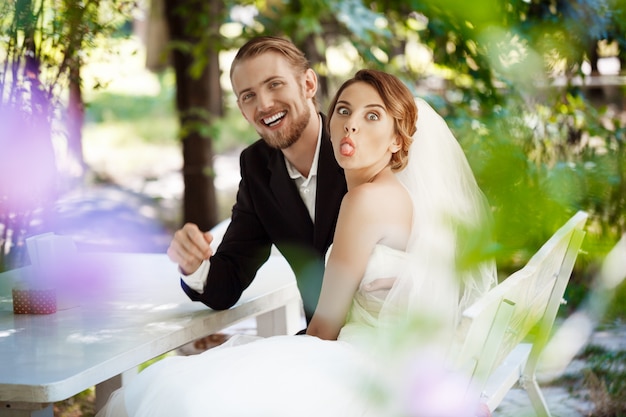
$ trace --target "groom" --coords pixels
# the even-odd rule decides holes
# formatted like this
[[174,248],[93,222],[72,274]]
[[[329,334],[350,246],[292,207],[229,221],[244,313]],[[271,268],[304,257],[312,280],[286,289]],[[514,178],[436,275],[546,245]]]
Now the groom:
[[328,133],[324,127],[325,115],[318,111],[315,97],[318,85],[317,76],[300,50],[287,40],[274,37],[260,37],[247,42],[238,52],[231,66],[230,78],[240,111],[262,138],[243,150],[240,157],[241,179],[230,223],[218,248],[213,255],[209,245],[213,238],[210,232],[203,232],[194,224],[188,223],[176,232],[167,252],[171,260],[177,263],[182,273],[181,286],[192,300],[201,302],[214,309],[226,309],[235,304],[254,278],[257,271],[268,258],[273,243],[278,248],[293,269],[302,298],[307,324],[312,316],[318,301],[324,269],[324,256],[332,241],[341,199],[347,190],[343,171],[336,163]]

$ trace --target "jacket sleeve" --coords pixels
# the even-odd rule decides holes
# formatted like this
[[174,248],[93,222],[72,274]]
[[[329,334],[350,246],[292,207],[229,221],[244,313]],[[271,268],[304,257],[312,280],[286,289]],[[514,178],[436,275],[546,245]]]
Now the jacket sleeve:
[[201,294],[193,290],[181,280],[181,285],[185,293],[194,301],[199,301],[213,309],[220,310],[230,308],[238,301],[242,293],[250,284],[254,278],[257,271],[268,258],[271,250],[271,239],[259,219],[249,191],[250,184],[253,180],[255,188],[259,186],[258,180],[259,174],[258,167],[248,163],[244,150],[240,158],[240,164],[241,178],[235,204],[233,208],[231,221],[216,252],[210,259],[210,266],[203,293]]

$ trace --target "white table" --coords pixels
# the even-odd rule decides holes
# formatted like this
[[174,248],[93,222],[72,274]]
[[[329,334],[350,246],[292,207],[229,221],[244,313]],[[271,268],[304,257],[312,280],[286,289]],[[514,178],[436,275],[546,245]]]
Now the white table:
[[[177,348],[198,338],[217,332],[248,318],[257,317],[257,331],[262,335],[296,333],[302,326],[300,298],[292,271],[282,256],[272,256],[259,272],[255,280],[235,306],[225,311],[214,311],[199,303],[190,301],[180,287],[176,266],[161,254],[111,254],[103,256],[106,261],[107,290],[101,297],[85,298],[79,303],[63,305],[63,295],[58,295],[59,311],[49,315],[29,315],[13,314],[11,299],[12,282],[29,268],[0,273],[0,416],[53,416],[52,403],[66,399],[96,385],[98,408],[107,399],[110,392],[121,385],[121,375],[146,361]],[[89,273],[84,273],[83,279],[90,280]]]

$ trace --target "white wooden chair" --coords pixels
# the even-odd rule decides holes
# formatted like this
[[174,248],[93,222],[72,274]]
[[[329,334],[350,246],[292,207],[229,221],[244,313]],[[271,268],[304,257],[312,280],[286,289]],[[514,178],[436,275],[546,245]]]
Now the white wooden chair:
[[556,315],[574,266],[585,233],[582,229],[588,217],[586,212],[578,212],[563,225],[533,256],[524,267],[507,278],[464,311],[457,334],[457,348],[454,352],[456,360],[455,367],[470,373],[475,387],[479,389],[484,401],[491,411],[495,410],[509,390],[518,382],[525,389],[538,416],[550,417],[550,413],[536,380],[536,370],[539,358],[549,338]]
[[584,301],[579,308],[560,323],[559,327],[551,338],[542,355],[538,368],[538,376],[540,380],[550,381],[563,376],[572,360],[591,342],[594,331],[604,318],[606,312],[614,298],[616,289],[626,278],[626,234],[625,232],[603,259],[599,270],[594,277],[591,288]]

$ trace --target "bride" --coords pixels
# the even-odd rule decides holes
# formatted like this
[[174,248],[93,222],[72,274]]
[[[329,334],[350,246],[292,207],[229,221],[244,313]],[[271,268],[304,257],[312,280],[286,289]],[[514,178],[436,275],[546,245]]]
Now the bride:
[[[437,377],[433,367],[412,368],[416,358],[437,358],[443,365],[460,312],[495,283],[495,267],[491,260],[460,269],[460,258],[464,245],[461,230],[479,230],[489,216],[486,205],[463,153],[442,118],[421,99],[414,99],[407,87],[395,76],[375,70],[362,70],[340,87],[329,108],[327,121],[335,156],[346,175],[348,191],[342,202],[333,243],[329,251],[319,303],[305,335],[263,338],[233,337],[226,344],[194,356],[166,358],[147,368],[121,390],[116,391],[98,416],[189,416],[268,416],[429,416],[426,405],[434,399],[410,383],[420,377],[427,379],[426,390]],[[460,388],[435,405],[457,417],[477,415],[474,401],[462,402],[465,392]],[[451,402],[459,406],[450,410]]]

